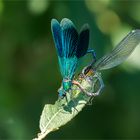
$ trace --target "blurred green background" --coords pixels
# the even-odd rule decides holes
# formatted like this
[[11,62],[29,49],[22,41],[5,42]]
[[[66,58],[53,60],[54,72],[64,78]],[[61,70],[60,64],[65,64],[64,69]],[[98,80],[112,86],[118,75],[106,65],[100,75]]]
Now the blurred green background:
[[[97,58],[99,58],[112,49],[127,33],[133,29],[140,28],[140,1],[136,1],[127,0],[123,1],[119,0],[84,0],[70,1],[66,0],[62,1],[58,0],[32,0],[24,1],[0,0],[0,140],[4,139],[21,140],[30,139],[34,138],[39,130],[39,118],[43,108],[46,103],[54,103],[57,98],[57,90],[60,86],[62,79],[59,70],[56,52],[53,41],[51,31],[50,24],[52,17],[60,20],[65,17],[70,18],[75,24],[78,30],[85,23],[89,23],[91,28],[90,37],[90,48],[94,48],[97,54]],[[121,138],[132,139],[136,138],[140,139],[140,45],[128,60],[120,66],[102,73],[105,85],[106,85],[103,91],[93,102],[93,106],[88,106],[73,120],[59,130],[48,135],[47,139],[98,139]],[[80,66],[79,71],[90,62],[91,58],[86,56],[82,60],[83,63]]]

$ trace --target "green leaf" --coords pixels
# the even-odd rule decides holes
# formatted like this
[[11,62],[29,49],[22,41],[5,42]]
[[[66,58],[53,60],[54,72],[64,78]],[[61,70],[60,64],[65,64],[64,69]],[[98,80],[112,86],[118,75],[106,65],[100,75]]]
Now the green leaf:
[[[38,136],[37,140],[40,140],[44,138],[47,134],[51,132],[59,129],[59,128],[67,123],[76,116],[91,99],[92,97],[87,96],[87,95],[80,90],[78,86],[74,85],[73,85],[71,90],[67,94],[67,100],[66,98],[60,99],[57,100],[54,105],[50,104],[45,105],[40,120],[40,128],[41,132]],[[85,90],[89,92],[96,92],[99,86],[99,84],[97,81],[97,77],[93,76],[89,76],[91,77],[88,77],[80,79],[80,78],[77,80],[84,89]]]

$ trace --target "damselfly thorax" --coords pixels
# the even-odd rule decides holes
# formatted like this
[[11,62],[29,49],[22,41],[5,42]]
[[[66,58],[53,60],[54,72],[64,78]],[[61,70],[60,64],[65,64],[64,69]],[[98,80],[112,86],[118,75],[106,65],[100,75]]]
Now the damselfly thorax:
[[63,78],[61,85],[61,86],[58,91],[59,95],[60,99],[61,98],[65,97],[67,92],[71,89],[72,84],[72,80],[68,78]]
[[70,79],[66,78],[64,78],[62,82],[63,89],[66,91],[67,91],[71,88],[72,84],[72,81]]

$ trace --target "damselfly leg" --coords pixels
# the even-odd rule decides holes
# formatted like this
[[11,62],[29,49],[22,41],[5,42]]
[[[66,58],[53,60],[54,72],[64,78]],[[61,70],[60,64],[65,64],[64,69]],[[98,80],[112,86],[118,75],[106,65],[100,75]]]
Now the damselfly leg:
[[99,74],[95,74],[93,77],[93,78],[97,78],[98,81],[99,79],[100,86],[98,90],[99,91],[93,92],[89,92],[87,91],[82,87],[80,83],[74,80],[73,79],[72,83],[78,86],[81,90],[83,92],[88,96],[90,97],[94,97],[98,95],[99,95],[99,94],[103,88],[104,86],[103,80],[102,79],[100,75]]
[[95,63],[96,61],[96,54],[94,50],[93,49],[89,49],[88,48],[87,53],[91,53],[93,57],[93,62],[91,63]]
[[68,102],[67,93],[62,87],[58,89],[58,94],[59,92],[58,96],[59,94],[58,99],[59,100],[61,101],[61,99],[64,99],[65,98],[67,104]]

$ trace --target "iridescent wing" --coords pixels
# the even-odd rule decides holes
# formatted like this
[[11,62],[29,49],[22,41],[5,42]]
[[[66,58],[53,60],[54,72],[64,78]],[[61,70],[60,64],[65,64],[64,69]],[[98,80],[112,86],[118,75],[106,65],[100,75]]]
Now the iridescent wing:
[[89,42],[89,25],[88,24],[84,24],[81,29],[81,30],[79,34],[78,44],[76,54],[77,58],[79,58],[83,56],[87,53]]
[[78,34],[73,23],[68,19],[65,18],[61,21],[60,25],[57,20],[53,19],[51,22],[51,26],[54,40],[56,48],[58,55],[60,70],[63,78],[67,78],[72,79],[75,73],[76,68],[77,64],[77,60],[76,53],[78,41]]
[[53,37],[55,44],[56,49],[59,57],[63,57],[62,44],[62,31],[59,23],[56,19],[52,19],[51,22],[51,28]]
[[137,46],[140,44],[140,30],[134,30],[128,34],[112,51],[108,54],[99,59],[96,63],[92,65],[92,68],[95,70],[103,70],[107,69],[112,68],[120,64],[125,61],[128,57],[133,51],[136,47]]

